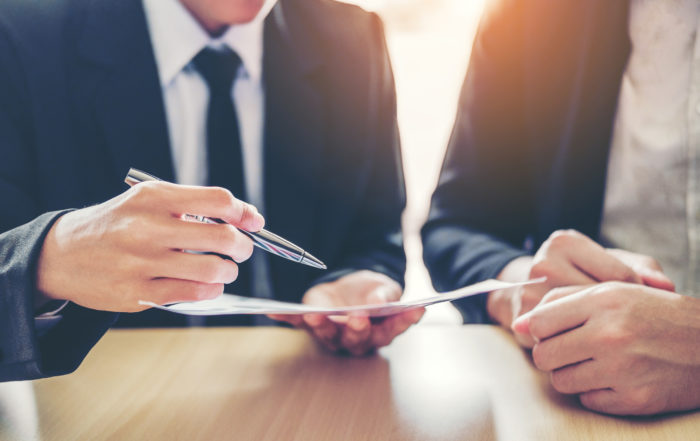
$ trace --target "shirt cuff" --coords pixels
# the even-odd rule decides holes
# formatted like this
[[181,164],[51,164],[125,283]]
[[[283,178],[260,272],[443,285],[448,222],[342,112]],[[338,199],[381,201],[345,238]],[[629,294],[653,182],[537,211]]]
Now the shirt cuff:
[[59,313],[65,308],[69,301],[59,300],[54,300],[48,302],[36,311],[35,312],[35,319],[42,318],[53,317]]

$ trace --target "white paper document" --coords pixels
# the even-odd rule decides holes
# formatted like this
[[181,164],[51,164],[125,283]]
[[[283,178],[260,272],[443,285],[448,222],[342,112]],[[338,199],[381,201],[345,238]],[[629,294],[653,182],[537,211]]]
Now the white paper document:
[[291,315],[302,314],[343,315],[357,315],[375,317],[389,316],[407,310],[460,299],[497,290],[538,283],[542,283],[545,278],[520,283],[511,283],[494,280],[488,280],[450,292],[444,293],[421,299],[409,301],[399,301],[375,305],[361,305],[342,307],[322,307],[257,298],[252,298],[229,294],[224,294],[215,299],[202,301],[177,303],[163,306],[147,301],[139,301],[140,304],[180,314],[206,316],[246,314],[276,314]]

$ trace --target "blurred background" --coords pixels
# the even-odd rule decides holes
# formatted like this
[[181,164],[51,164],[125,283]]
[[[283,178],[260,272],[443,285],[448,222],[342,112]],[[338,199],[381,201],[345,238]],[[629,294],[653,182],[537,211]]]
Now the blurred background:
[[[384,21],[386,36],[395,75],[398,101],[398,119],[402,142],[402,149],[407,191],[407,207],[403,219],[408,267],[406,277],[406,298],[425,297],[434,293],[426,270],[422,262],[422,250],[419,233],[428,212],[430,197],[435,187],[454,120],[460,90],[465,74],[472,43],[485,0],[343,0],[379,14]],[[461,323],[461,317],[450,304],[432,306],[421,323],[428,324]]]

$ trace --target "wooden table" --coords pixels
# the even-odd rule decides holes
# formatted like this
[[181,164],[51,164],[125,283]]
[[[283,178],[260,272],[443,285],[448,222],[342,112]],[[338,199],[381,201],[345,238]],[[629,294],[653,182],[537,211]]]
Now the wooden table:
[[582,409],[574,398],[560,395],[549,387],[546,376],[533,369],[526,353],[518,348],[506,332],[489,326],[449,327],[418,326],[373,357],[358,359],[332,356],[318,349],[303,332],[278,328],[203,329],[110,331],[90,354],[76,373],[54,379],[0,385],[0,439],[15,440],[348,440],[478,440],[525,441],[534,440],[700,440],[700,412],[655,418],[623,419],[595,414]]

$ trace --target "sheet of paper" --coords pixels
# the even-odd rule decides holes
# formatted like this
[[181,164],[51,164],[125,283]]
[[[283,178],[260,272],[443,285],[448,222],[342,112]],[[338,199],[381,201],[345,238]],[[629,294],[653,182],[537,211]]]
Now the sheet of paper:
[[456,300],[475,295],[502,289],[545,282],[544,278],[521,283],[511,283],[494,280],[488,280],[450,292],[444,293],[421,299],[409,301],[400,301],[376,305],[361,305],[329,308],[257,298],[252,298],[229,294],[224,294],[216,299],[193,302],[184,302],[163,306],[145,301],[139,301],[140,304],[180,314],[206,316],[246,314],[280,314],[291,315],[312,313],[326,315],[358,315],[374,317],[389,316],[410,309],[424,307],[443,302]]

